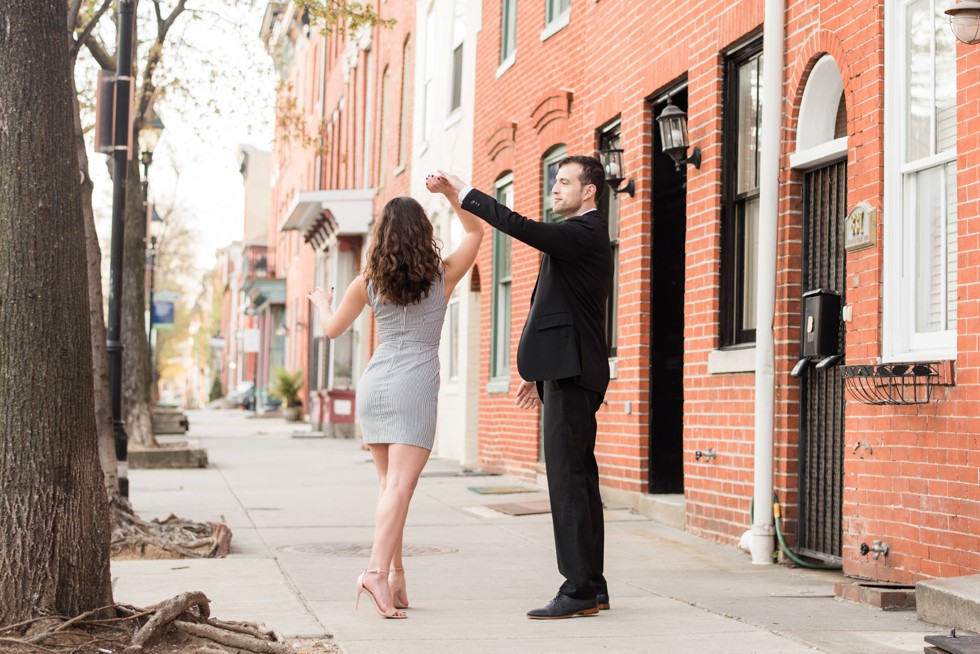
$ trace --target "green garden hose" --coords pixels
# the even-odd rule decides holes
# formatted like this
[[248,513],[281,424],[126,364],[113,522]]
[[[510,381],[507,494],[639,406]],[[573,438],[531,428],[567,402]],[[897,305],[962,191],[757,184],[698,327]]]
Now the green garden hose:
[[805,561],[792,552],[786,544],[780,527],[781,513],[778,497],[774,493],[773,504],[773,510],[775,529],[780,548],[786,556],[799,566],[810,569],[825,570],[841,570],[842,566],[838,564],[816,564]]

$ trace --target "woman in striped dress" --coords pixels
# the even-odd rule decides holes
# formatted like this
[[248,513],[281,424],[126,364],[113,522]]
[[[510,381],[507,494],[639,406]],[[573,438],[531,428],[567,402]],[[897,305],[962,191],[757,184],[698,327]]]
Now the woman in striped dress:
[[[333,291],[316,290],[309,297],[319,310],[326,337],[333,339],[345,331],[369,304],[374,312],[381,341],[358,384],[357,419],[377,469],[381,488],[376,511],[376,525],[369,568],[357,578],[357,599],[365,591],[382,617],[403,619],[408,605],[401,551],[404,526],[410,502],[419,477],[433,446],[439,385],[439,341],[449,296],[476,259],[483,234],[483,223],[471,213],[462,210],[454,193],[446,194],[466,232],[457,250],[442,260],[430,221],[419,203],[410,197],[398,197],[388,202],[374,225],[365,270],[350,284],[336,311],[332,311]],[[427,187],[432,191],[435,175],[427,177]]]

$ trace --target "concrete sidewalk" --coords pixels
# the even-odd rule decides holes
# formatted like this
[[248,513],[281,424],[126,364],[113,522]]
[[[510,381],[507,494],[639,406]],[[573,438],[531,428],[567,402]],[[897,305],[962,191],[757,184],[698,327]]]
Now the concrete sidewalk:
[[549,514],[511,516],[485,507],[492,504],[546,500],[544,490],[507,495],[477,494],[470,487],[523,485],[502,476],[459,476],[457,465],[434,459],[428,464],[412,504],[405,536],[408,589],[412,606],[408,620],[380,620],[367,600],[353,613],[354,579],[367,564],[377,487],[371,456],[352,441],[292,437],[310,428],[274,419],[251,419],[242,411],[190,412],[190,434],[208,449],[210,468],[198,470],[130,470],[131,501],[144,518],[165,517],[170,513],[200,521],[225,521],[234,532],[231,555],[221,560],[134,561],[112,563],[116,601],[146,606],[187,590],[203,590],[212,601],[212,612],[217,618],[259,621],[287,635],[316,636],[331,633],[347,654],[391,652],[414,654],[477,652],[487,654],[704,651],[731,654],[825,652],[835,654],[922,653],[924,635],[948,631],[917,620],[915,612],[885,612],[833,598],[839,574],[751,564],[747,554],[684,533],[623,509],[606,511],[606,571],[613,609],[594,617],[536,622],[525,618],[525,611],[548,602],[561,582],[556,568]]

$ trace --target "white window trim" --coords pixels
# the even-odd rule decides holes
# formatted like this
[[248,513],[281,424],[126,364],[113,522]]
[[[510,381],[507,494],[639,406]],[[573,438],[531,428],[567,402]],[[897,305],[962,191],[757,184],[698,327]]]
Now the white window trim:
[[799,170],[808,170],[816,168],[833,161],[846,157],[847,153],[847,137],[843,136],[804,150],[798,150],[790,154],[790,167]]
[[496,77],[498,78],[501,76],[516,63],[516,56],[517,52],[516,47],[511,53],[498,67],[496,71]]
[[921,160],[910,166],[901,164],[905,160],[903,144],[904,110],[902,94],[905,84],[896,77],[904,74],[905,66],[903,0],[892,0],[885,5],[885,45],[884,162],[883,231],[884,256],[882,294],[882,362],[904,362],[922,360],[955,360],[957,355],[956,330],[931,333],[915,333],[913,322],[915,318],[913,283],[909,262],[914,261],[912,223],[903,216],[904,199],[903,175],[921,168],[957,159],[955,150]]
[[548,23],[547,23],[541,33],[540,40],[543,42],[570,24],[570,19],[571,9],[570,7],[554,18]]
[[754,343],[747,347],[741,347],[709,351],[708,362],[708,374],[725,374],[754,372],[756,368],[756,348]]
[[462,106],[455,109],[448,114],[443,126],[443,128],[447,130],[460,122],[462,118]]

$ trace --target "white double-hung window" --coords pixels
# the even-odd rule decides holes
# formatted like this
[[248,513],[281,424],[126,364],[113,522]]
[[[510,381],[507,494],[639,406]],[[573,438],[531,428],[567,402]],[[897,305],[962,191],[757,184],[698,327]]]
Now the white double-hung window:
[[883,211],[885,272],[884,281],[883,357],[890,361],[956,359],[957,282],[956,81],[955,41],[943,12],[953,0],[893,0],[886,4],[885,109],[885,193]]

